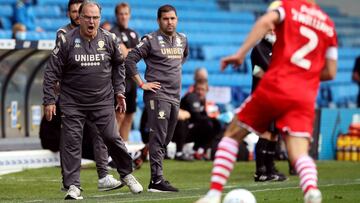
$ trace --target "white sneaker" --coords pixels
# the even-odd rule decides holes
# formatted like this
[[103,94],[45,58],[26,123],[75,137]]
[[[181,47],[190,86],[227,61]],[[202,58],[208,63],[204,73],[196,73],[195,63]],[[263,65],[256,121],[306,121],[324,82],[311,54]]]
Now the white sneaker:
[[121,181],[120,181],[116,179],[111,175],[110,175],[105,176],[105,177],[98,180],[98,190],[101,191],[107,191],[117,189],[123,186]]
[[221,201],[221,196],[219,197],[215,196],[211,196],[207,195],[203,197],[196,201],[195,203],[220,203]]
[[141,193],[143,191],[143,187],[142,186],[136,179],[133,175],[129,174],[126,176],[122,179],[121,179],[125,184],[126,185],[129,187],[130,191],[134,194]]
[[[60,190],[62,192],[67,192],[68,190],[68,188],[65,188],[63,185]],[[82,193],[83,191],[83,190],[80,186],[79,188]]]
[[320,190],[316,189],[311,189],[308,191],[307,192],[304,197],[304,203],[321,203],[322,201],[322,196]]
[[84,198],[81,196],[81,192],[79,188],[74,185],[70,185],[70,186],[65,196],[65,200],[81,200]]

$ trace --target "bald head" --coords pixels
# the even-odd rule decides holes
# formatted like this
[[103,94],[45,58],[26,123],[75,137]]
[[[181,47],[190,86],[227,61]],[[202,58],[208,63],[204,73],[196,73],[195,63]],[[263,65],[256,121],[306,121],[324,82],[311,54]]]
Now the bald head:
[[195,82],[200,81],[207,81],[208,79],[208,73],[206,68],[202,67],[200,68],[198,68],[195,70],[194,79]]

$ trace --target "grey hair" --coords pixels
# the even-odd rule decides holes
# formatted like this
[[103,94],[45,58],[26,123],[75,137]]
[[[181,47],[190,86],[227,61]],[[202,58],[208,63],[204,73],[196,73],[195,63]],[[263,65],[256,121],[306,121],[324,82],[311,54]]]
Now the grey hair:
[[86,0],[80,5],[79,10],[79,14],[81,14],[84,7],[88,5],[96,5],[98,8],[101,15],[101,11],[102,9],[99,3],[93,0]]

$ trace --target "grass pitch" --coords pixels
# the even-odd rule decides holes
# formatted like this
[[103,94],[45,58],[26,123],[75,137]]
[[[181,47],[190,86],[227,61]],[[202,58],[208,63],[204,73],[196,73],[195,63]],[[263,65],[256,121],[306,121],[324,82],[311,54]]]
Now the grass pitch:
[[[164,162],[165,170],[165,176],[172,184],[181,190],[177,193],[149,193],[145,191],[137,196],[130,193],[127,187],[108,192],[101,192],[97,191],[97,175],[95,165],[88,165],[82,168],[81,175],[82,188],[84,189],[82,194],[84,198],[83,202],[127,202],[160,203],[164,202],[178,203],[193,202],[200,197],[205,194],[208,189],[212,164],[211,162],[198,161],[190,162],[182,162],[167,160]],[[61,184],[60,167],[38,169],[28,170],[22,172],[0,176],[0,202],[62,202],[65,194],[60,191]],[[348,162],[323,161],[317,162],[319,171],[319,186],[323,194],[323,202],[328,203],[351,203],[360,202],[360,162]],[[255,183],[252,177],[255,166],[255,162],[238,162],[225,189],[224,194],[235,188],[244,188],[250,190],[255,196],[258,203],[282,203],[303,202],[302,193],[298,186],[298,178],[291,175],[289,180],[284,182],[277,182]],[[147,161],[141,169],[134,172],[135,175],[146,189],[149,182],[149,164]],[[278,162],[277,166],[279,170],[287,173],[288,169],[287,162]],[[116,171],[111,170],[110,172],[114,177],[118,177]]]

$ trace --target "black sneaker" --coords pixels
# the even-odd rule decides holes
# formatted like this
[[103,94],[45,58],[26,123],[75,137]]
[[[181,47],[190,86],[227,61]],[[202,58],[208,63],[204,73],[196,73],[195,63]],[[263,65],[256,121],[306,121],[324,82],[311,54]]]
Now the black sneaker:
[[264,173],[260,174],[262,173],[255,173],[254,176],[254,181],[257,182],[263,182],[272,180],[272,177],[269,175]]
[[288,180],[288,177],[283,174],[284,173],[279,172],[275,166],[273,166],[268,175],[272,178],[271,181],[281,181],[279,182],[283,181]]
[[288,180],[288,177],[284,175],[284,174],[277,171],[274,171],[271,175],[270,173],[271,181],[279,181],[279,182]]
[[156,183],[154,181],[150,181],[150,183],[148,187],[148,192],[178,192],[179,190],[171,185],[169,182],[169,181],[162,179],[162,180]]

